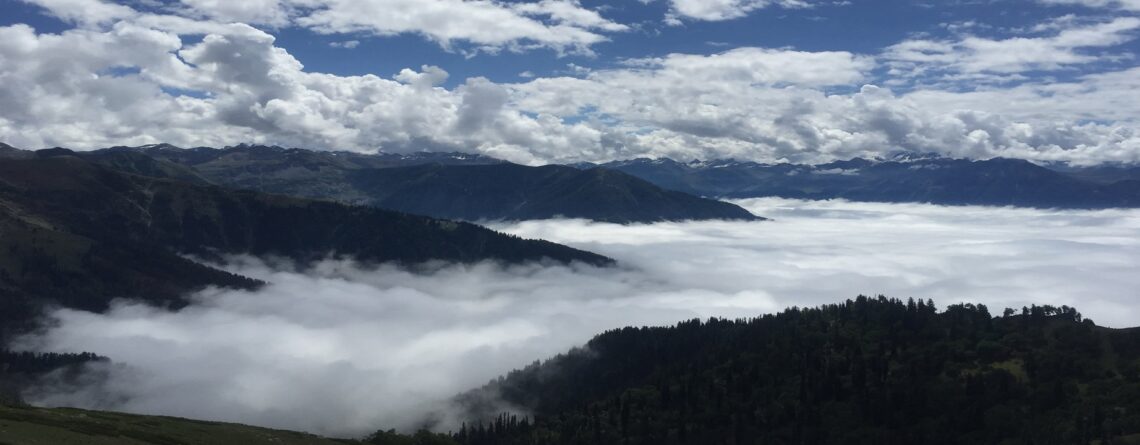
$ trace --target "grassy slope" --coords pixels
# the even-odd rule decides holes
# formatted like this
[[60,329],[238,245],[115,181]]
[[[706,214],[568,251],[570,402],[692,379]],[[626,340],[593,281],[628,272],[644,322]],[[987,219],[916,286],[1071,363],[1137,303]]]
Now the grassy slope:
[[201,421],[170,417],[148,416],[62,408],[48,409],[0,406],[0,445],[140,445],[144,444],[167,445],[187,445],[202,444],[219,445],[272,444],[281,445],[302,444],[311,445],[357,443],[353,441],[334,440],[297,432],[268,429],[237,424]]

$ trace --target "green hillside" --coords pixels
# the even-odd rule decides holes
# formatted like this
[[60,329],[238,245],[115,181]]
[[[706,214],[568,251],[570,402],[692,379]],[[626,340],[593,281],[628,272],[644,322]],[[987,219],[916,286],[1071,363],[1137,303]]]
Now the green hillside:
[[261,444],[284,445],[327,445],[357,443],[349,440],[334,440],[308,434],[227,423],[201,421],[170,417],[150,416],[72,409],[47,409],[24,407],[0,406],[0,445],[252,445]]

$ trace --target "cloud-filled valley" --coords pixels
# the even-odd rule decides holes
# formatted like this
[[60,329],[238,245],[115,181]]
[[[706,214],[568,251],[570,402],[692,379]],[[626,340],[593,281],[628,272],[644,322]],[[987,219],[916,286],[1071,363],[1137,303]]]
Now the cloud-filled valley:
[[363,434],[382,427],[412,428],[426,412],[447,412],[442,400],[508,371],[579,345],[603,330],[630,325],[663,325],[698,317],[749,317],[789,307],[834,303],[861,294],[934,299],[941,306],[958,302],[985,303],[995,314],[1005,307],[1042,304],[1074,306],[1099,324],[1116,327],[1132,326],[1139,315],[1130,301],[1140,284],[1134,265],[1140,264],[1140,210],[1074,211],[764,199],[738,202],[772,222],[698,222],[624,226],[575,220],[554,220],[491,224],[496,229],[526,237],[539,237],[612,256],[620,262],[620,268],[542,265],[426,265],[413,270],[329,260],[302,271],[284,262],[242,257],[232,258],[226,269],[272,283],[257,292],[210,289],[194,295],[195,304],[175,312],[122,301],[105,315],[59,309],[49,329],[18,341],[21,347],[49,351],[91,351],[111,357],[115,363],[101,367],[101,384],[77,390],[46,387],[28,394],[29,401],[243,422],[345,436]]
[[[533,414],[437,439],[458,444],[515,443],[518,437],[554,443],[743,443],[957,442],[1108,443],[1140,432],[1140,280],[1140,0],[916,1],[771,0],[0,0],[0,403],[0,444],[28,442],[8,435],[12,419],[37,440],[48,430],[86,439],[95,428],[110,439],[192,443],[180,424],[213,445],[232,429],[259,426],[358,439],[380,429],[453,431],[505,411]],[[111,411],[241,423],[196,429],[194,420],[144,419]],[[272,442],[292,433],[249,428],[244,432]],[[734,322],[687,323],[717,316]],[[681,324],[671,329],[613,329]]]

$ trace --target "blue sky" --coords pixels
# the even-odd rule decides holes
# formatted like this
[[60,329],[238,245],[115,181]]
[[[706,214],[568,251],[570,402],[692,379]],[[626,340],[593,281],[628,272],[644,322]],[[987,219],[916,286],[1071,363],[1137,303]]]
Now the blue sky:
[[[931,151],[972,159],[998,156],[1083,163],[1140,161],[1136,89],[1140,3],[1135,0],[844,1],[786,0],[517,0],[253,0],[242,2],[207,0],[104,2],[100,0],[0,0],[0,24],[9,42],[0,45],[0,75],[10,80],[0,93],[12,105],[0,112],[0,139],[28,147],[63,145],[78,148],[161,142],[213,146],[249,142],[359,151],[455,150],[481,152],[531,164],[638,157],[716,158],[811,162],[904,150]],[[70,105],[44,108],[44,100]]]

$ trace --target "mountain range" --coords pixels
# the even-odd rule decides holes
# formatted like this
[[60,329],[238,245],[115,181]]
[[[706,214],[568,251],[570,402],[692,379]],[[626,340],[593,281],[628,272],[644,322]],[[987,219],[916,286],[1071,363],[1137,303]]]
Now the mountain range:
[[[684,164],[668,160],[635,160],[596,165],[528,167],[466,154],[366,155],[246,145],[222,149],[151,146],[78,152],[60,148],[29,152],[0,145],[0,346],[9,335],[33,328],[41,310],[50,305],[101,312],[116,298],[131,298],[170,308],[186,306],[188,293],[209,285],[251,290],[266,284],[210,265],[233,254],[286,258],[302,266],[335,255],[366,262],[412,264],[432,260],[615,264],[611,258],[544,241],[520,239],[468,223],[383,209],[391,208],[464,220],[575,217],[623,223],[702,218],[755,219],[737,206],[694,196],[785,196],[791,198],[1088,208],[1139,206],[1137,170],[1123,165],[1086,168],[1003,159],[968,161],[926,156],[840,161],[820,165],[764,164],[723,161]],[[958,304],[939,312],[932,302],[860,297],[843,303],[736,320],[691,320],[669,327],[629,327],[602,333],[580,348],[510,373],[453,399],[464,424],[449,433],[421,431],[410,436],[384,429],[360,440],[329,440],[297,433],[190,420],[20,406],[20,387],[49,373],[78,375],[85,363],[109,360],[94,354],[35,354],[0,350],[0,443],[64,443],[82,441],[94,443],[347,443],[431,445],[775,443],[862,444],[1080,444],[1140,443],[1140,329],[1103,329],[1070,307],[1033,306],[994,315],[983,305]]]
[[219,149],[203,148],[181,149],[166,144],[140,147],[118,147],[74,154],[86,159],[132,173],[256,191],[370,206],[442,218],[466,220],[524,220],[562,217],[621,223],[716,219],[762,220],[736,205],[662,189],[646,181],[608,169],[581,170],[565,166],[528,167],[483,156],[459,153],[365,154],[244,145]]
[[921,202],[950,205],[1016,206],[1046,208],[1100,208],[1140,206],[1140,167],[1126,166],[1077,167],[1064,164],[1036,164],[1023,160],[999,158],[984,160],[951,159],[937,156],[912,154],[883,159],[853,159],[816,165],[794,164],[766,164],[728,160],[683,163],[667,159],[639,159],[598,164],[575,164],[580,168],[604,168],[621,171],[653,183],[663,188],[704,196],[735,199],[771,196],[800,199],[842,199],[879,202]]
[[[367,154],[289,149],[274,146],[240,145],[223,149],[201,148],[182,149],[164,144],[135,147],[117,147],[75,154],[92,161],[132,173],[235,188],[372,206],[443,218],[470,220],[520,220],[565,217],[620,223],[713,219],[762,220],[733,204],[701,197],[736,199],[772,196],[799,199],[841,199],[876,202],[921,202],[949,205],[1013,206],[1047,208],[1084,208],[1140,207],[1140,166],[1126,165],[1076,166],[1064,163],[1040,163],[1004,158],[980,160],[951,159],[934,154],[902,153],[883,158],[835,161],[823,164],[768,164],[730,160],[680,162],[669,159],[646,159],[527,167],[480,155],[460,153]],[[25,156],[29,153],[7,148],[0,156]]]

